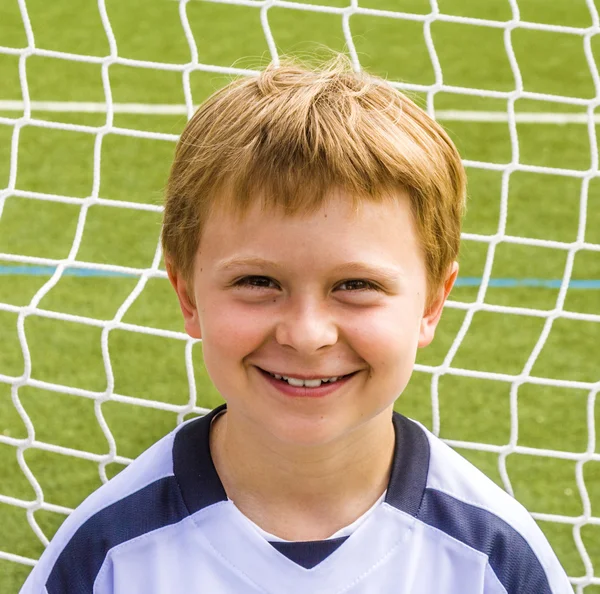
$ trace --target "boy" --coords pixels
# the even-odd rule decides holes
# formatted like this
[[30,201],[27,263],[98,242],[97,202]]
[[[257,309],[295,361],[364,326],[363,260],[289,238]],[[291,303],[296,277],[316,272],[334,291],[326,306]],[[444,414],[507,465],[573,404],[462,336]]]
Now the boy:
[[203,341],[203,359],[211,379],[227,403],[202,418],[187,421],[140,456],[133,464],[87,499],[65,522],[24,586],[23,593],[172,594],[180,593],[365,594],[572,594],[567,577],[537,525],[523,507],[423,427],[392,411],[411,374],[417,349],[430,343],[456,276],[461,217],[465,198],[465,174],[457,151],[445,132],[426,113],[379,78],[354,73],[342,57],[318,71],[291,64],[228,85],[203,104],[182,133],[168,185],[162,237],[169,277],[177,293],[188,335]]

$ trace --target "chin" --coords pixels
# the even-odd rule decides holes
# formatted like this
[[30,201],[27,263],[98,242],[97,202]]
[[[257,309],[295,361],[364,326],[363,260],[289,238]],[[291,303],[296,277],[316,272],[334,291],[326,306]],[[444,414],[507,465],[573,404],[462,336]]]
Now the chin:
[[264,427],[275,439],[290,446],[294,445],[300,447],[314,447],[326,445],[346,436],[359,426],[363,422],[354,422],[350,419],[340,417],[334,414],[318,413],[312,410],[312,414],[300,413],[278,415],[269,423],[270,427]]

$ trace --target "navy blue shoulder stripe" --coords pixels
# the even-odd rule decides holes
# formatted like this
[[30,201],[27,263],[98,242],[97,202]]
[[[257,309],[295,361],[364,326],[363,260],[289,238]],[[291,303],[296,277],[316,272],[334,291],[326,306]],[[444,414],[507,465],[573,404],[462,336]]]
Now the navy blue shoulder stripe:
[[417,517],[425,523],[434,527],[488,556],[489,564],[508,594],[534,593],[539,594],[552,594],[546,574],[539,560],[525,539],[509,524],[491,512],[466,503],[438,490],[427,488]]
[[46,587],[48,594],[92,594],[95,580],[109,551],[120,544],[162,527],[176,523],[189,515],[174,476],[169,476],[158,480],[138,491],[114,503],[98,512],[81,525],[60,554],[47,580]]

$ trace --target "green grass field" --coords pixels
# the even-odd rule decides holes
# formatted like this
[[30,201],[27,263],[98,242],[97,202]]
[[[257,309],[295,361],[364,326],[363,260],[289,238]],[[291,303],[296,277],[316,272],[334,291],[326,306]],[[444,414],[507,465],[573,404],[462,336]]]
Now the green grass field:
[[[447,374],[439,380],[440,436],[446,439],[505,446],[518,428],[518,446],[583,454],[591,440],[596,457],[582,466],[593,519],[581,528],[581,538],[594,569],[595,580],[600,578],[600,438],[589,431],[600,428],[600,407],[585,387],[557,387],[526,382],[519,388],[512,422],[509,382]],[[9,194],[0,209],[0,495],[33,502],[35,491],[19,466],[15,441],[28,437],[28,430],[11,397],[11,379],[23,376],[26,363],[17,328],[18,312],[7,305],[26,307],[52,274],[8,260],[6,253],[52,259],[68,257],[82,205]],[[121,457],[134,458],[177,425],[177,413],[133,404],[137,398],[183,407],[189,400],[183,340],[116,329],[107,334],[115,393],[131,397],[133,403],[110,400],[100,406]],[[95,133],[23,125],[18,138],[16,190],[83,199],[92,193]],[[101,327],[30,314],[23,321],[33,380],[101,393],[108,387],[101,345]],[[582,178],[517,170],[509,178],[506,235],[571,243],[578,238]],[[591,99],[597,96],[581,36],[521,28],[512,32],[512,44],[525,91]],[[509,92],[516,83],[503,41],[504,29],[437,21],[430,28],[446,85]],[[258,69],[270,60],[258,8],[192,0],[186,8],[200,63]],[[100,198],[159,206],[174,148],[173,141],[108,133],[101,144]],[[349,23],[362,66],[391,80],[429,86],[436,81],[421,22],[354,14]],[[174,0],[107,0],[106,5],[120,58],[178,64],[189,63],[190,53]],[[560,289],[550,282],[563,279],[567,250],[502,242],[497,244],[491,278],[512,280],[489,285],[485,304],[553,311]],[[452,363],[452,368],[520,375],[541,333],[545,318],[478,310]],[[94,205],[89,208],[77,261],[150,268],[160,232],[160,212]],[[37,442],[105,455],[110,447],[94,413],[94,399],[23,385],[17,395],[33,425]],[[505,462],[515,496],[532,512],[578,517],[585,513],[573,459],[510,453]],[[111,52],[95,2],[26,0],[33,34],[38,49],[101,57]],[[558,318],[531,371],[531,376],[588,383],[600,382],[600,322]],[[585,171],[594,166],[588,126],[579,123],[518,123],[519,164]],[[101,64],[33,55],[25,61],[30,98],[35,101],[104,102]],[[138,281],[125,276],[63,276],[39,303],[39,309],[111,321]],[[73,508],[101,484],[98,462],[29,447],[22,456],[42,488],[46,503]],[[341,16],[276,7],[268,10],[269,25],[281,53],[306,54],[324,46],[343,52],[345,45]],[[107,70],[114,103],[185,104],[181,72],[112,64]],[[507,122],[443,121],[465,160],[509,164],[514,156]],[[464,232],[491,236],[499,230],[502,171],[468,166],[469,203]],[[122,319],[126,323],[183,332],[177,301],[166,279],[151,279]],[[600,250],[582,249],[575,256],[572,278],[564,310],[600,316]],[[26,509],[0,501],[0,551],[37,560],[44,548],[27,521]],[[591,27],[592,20],[584,0],[519,0],[522,20],[574,27]],[[420,370],[397,402],[397,409],[433,428],[431,374]],[[586,571],[569,523],[539,522],[571,578],[585,576]],[[435,342],[418,354],[419,365],[441,365],[465,317],[464,308],[446,308]],[[511,19],[509,0],[437,0],[441,13],[503,21]],[[185,125],[185,116],[116,113],[114,127],[177,135]],[[436,110],[507,111],[507,100],[440,91],[435,96]],[[28,42],[16,0],[6,0],[0,7],[0,47],[24,48]],[[14,123],[24,112],[0,110],[0,195],[9,184]],[[0,101],[22,100],[18,56],[0,51]],[[465,239],[461,251],[461,279],[482,277],[489,244]],[[223,401],[205,372],[200,342],[192,347],[199,407],[212,407]],[[584,241],[600,245],[600,178],[589,182]],[[106,124],[105,114],[32,110],[34,119],[97,127]],[[32,567],[0,558],[0,593],[17,593]],[[190,74],[190,88],[196,105],[232,77],[198,70]],[[518,98],[516,112],[585,114],[585,106]],[[359,0],[360,7],[428,14],[431,8],[427,0]],[[502,485],[497,452],[459,448],[460,452]],[[66,515],[39,509],[34,519],[50,539]],[[450,295],[454,302],[473,303],[479,288],[464,281]],[[350,0],[306,0],[310,3],[343,8]],[[600,63],[598,35],[590,44],[596,63]],[[111,462],[106,473],[114,477],[124,466]],[[600,584],[579,591],[600,594]],[[425,93],[411,93],[424,106]]]

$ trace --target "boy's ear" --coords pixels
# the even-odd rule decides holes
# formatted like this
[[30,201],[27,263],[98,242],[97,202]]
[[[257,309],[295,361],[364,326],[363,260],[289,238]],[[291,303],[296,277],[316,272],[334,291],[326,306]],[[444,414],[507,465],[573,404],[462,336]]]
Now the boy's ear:
[[442,314],[443,307],[456,280],[458,273],[458,262],[453,262],[443,284],[439,289],[435,298],[424,313],[421,323],[418,347],[421,348],[430,344],[434,337],[435,331]]
[[201,328],[197,308],[195,304],[188,294],[188,284],[182,276],[171,263],[166,256],[165,261],[168,277],[177,295],[182,313],[184,318],[184,327],[187,334],[191,337],[197,339],[201,339]]

